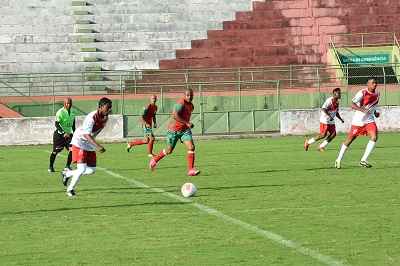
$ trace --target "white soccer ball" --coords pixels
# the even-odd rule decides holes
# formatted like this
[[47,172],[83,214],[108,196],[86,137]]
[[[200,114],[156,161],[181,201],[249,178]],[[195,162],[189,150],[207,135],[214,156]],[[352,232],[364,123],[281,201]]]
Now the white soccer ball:
[[181,188],[181,192],[184,197],[190,197],[195,195],[197,191],[196,185],[195,185],[192,183],[184,183]]

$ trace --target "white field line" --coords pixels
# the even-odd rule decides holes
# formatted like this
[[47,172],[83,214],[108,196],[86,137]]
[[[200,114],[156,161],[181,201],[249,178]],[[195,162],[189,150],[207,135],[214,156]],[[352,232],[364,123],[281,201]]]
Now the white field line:
[[163,190],[159,188],[148,185],[127,177],[118,174],[103,168],[97,166],[97,169],[103,171],[108,174],[117,178],[119,178],[131,183],[138,187],[143,188],[149,189],[155,192],[160,193],[164,195],[179,201],[188,203],[204,212],[215,216],[221,219],[225,220],[261,235],[280,244],[296,250],[301,253],[312,257],[319,261],[328,265],[344,265],[340,262],[335,260],[329,256],[320,253],[314,250],[307,248],[303,247],[300,245],[279,235],[269,231],[261,229],[258,227],[245,222],[227,215],[221,212],[183,197],[174,194]]
[[183,197],[174,194],[163,190],[159,188],[148,185],[135,180],[118,174],[103,168],[98,167],[98,169],[103,171],[108,174],[117,178],[119,178],[131,183],[138,187],[143,188],[149,189],[155,192],[160,193],[164,195],[179,201],[187,203],[207,213],[215,216],[221,219],[231,222],[244,228],[266,237],[280,244],[296,250],[299,252],[312,257],[328,265],[343,265],[343,264],[326,255],[324,255],[316,251],[302,246],[294,242],[272,232],[263,229],[227,215],[221,212]]

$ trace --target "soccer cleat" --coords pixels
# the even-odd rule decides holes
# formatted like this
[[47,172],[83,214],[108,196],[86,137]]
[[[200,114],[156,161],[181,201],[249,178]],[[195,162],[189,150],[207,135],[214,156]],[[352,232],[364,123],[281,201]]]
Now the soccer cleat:
[[153,156],[154,158],[154,154],[148,154],[148,157],[152,158]]
[[323,147],[318,146],[317,150],[321,151],[325,151],[325,148]]
[[69,179],[70,178],[66,176],[66,174],[68,170],[65,169],[61,171],[62,178],[62,182],[64,186],[68,186],[67,185]]
[[149,167],[151,171],[153,171],[156,165],[156,162],[153,156],[150,161]]
[[126,151],[129,153],[131,148],[132,147],[130,142],[127,143]]
[[66,194],[66,195],[70,197],[75,196],[77,196],[75,192],[73,191],[75,190],[69,190],[71,191],[67,191]]
[[308,148],[310,144],[306,141],[308,140],[305,140],[304,148],[306,152],[307,150],[308,152]]
[[188,171],[188,176],[196,176],[200,174],[202,172],[199,170],[197,170],[193,168]]
[[72,171],[72,168],[70,166],[66,166],[63,170],[68,171],[68,170]]
[[341,169],[341,162],[339,161],[335,161],[335,164],[334,165],[336,169]]
[[367,168],[371,168],[373,166],[371,165],[366,161],[360,161],[359,165]]
[[55,172],[55,171],[53,167],[49,167],[48,170],[49,173],[54,172]]

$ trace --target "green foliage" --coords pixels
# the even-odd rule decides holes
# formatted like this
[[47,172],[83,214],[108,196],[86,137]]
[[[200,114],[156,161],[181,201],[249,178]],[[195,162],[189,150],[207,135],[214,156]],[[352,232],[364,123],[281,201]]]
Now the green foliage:
[[[124,143],[103,144],[107,151],[98,155],[98,173],[88,176],[83,176],[76,188],[77,198],[66,197],[59,172],[65,164],[67,151],[60,152],[55,163],[56,173],[47,173],[51,146],[3,147],[0,156],[1,165],[0,250],[0,261],[5,265],[69,264],[76,265],[318,265],[341,263],[352,265],[397,265],[400,260],[399,212],[398,134],[382,134],[369,161],[373,166],[370,170],[357,165],[368,141],[368,137],[360,137],[349,147],[340,170],[333,169],[333,165],[345,136],[338,136],[326,148],[326,152],[316,151],[317,143],[311,145],[307,153],[303,148],[304,138],[290,137],[196,141],[196,168],[203,170],[199,177],[187,177],[187,149],[179,142],[173,153],[159,161],[153,173],[148,169],[147,145],[135,146],[127,154]],[[194,182],[198,188],[197,196],[188,199],[180,198],[180,186],[186,182]],[[166,147],[165,140],[155,141],[154,154]]]

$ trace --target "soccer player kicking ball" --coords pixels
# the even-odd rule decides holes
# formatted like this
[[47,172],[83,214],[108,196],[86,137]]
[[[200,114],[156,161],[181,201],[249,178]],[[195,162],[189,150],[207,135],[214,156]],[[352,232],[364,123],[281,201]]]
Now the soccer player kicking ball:
[[356,110],[351,125],[350,131],[347,140],[343,144],[339,153],[338,157],[335,162],[335,168],[341,169],[341,162],[348,148],[357,137],[361,135],[369,135],[370,138],[363,156],[360,161],[359,165],[368,168],[373,166],[367,162],[368,158],[375,146],[378,136],[378,130],[375,121],[375,117],[378,118],[381,114],[375,110],[381,94],[376,90],[377,85],[377,81],[375,77],[369,77],[366,88],[360,91],[355,95],[350,104],[351,108]]
[[85,119],[82,126],[76,129],[71,142],[72,146],[72,162],[77,164],[77,170],[65,170],[61,171],[62,177],[62,183],[67,187],[68,180],[72,177],[70,184],[67,189],[66,196],[76,196],[74,189],[80,179],[83,175],[94,174],[96,171],[96,160],[97,162],[95,147],[101,154],[107,150],[95,140],[97,135],[104,129],[108,120],[108,116],[112,109],[112,103],[110,99],[104,97],[99,102],[99,109],[88,114]]
[[338,117],[343,124],[344,122],[339,113],[339,100],[341,97],[341,93],[340,88],[335,88],[333,91],[333,96],[328,98],[322,106],[322,110],[320,118],[320,135],[314,137],[310,139],[305,141],[304,148],[307,151],[310,145],[315,142],[326,137],[326,136],[329,131],[329,136],[316,148],[320,151],[325,151],[325,146],[329,144],[336,136],[336,130],[334,118]]
[[194,126],[190,121],[191,115],[194,109],[194,106],[192,102],[193,98],[193,89],[185,89],[184,93],[183,98],[178,101],[174,106],[173,113],[168,125],[166,138],[168,147],[164,149],[156,156],[152,157],[149,166],[151,171],[153,171],[158,161],[165,157],[167,155],[172,153],[179,139],[187,147],[188,151],[188,176],[197,176],[202,171],[194,169],[195,153],[195,147],[193,139],[191,130]]

